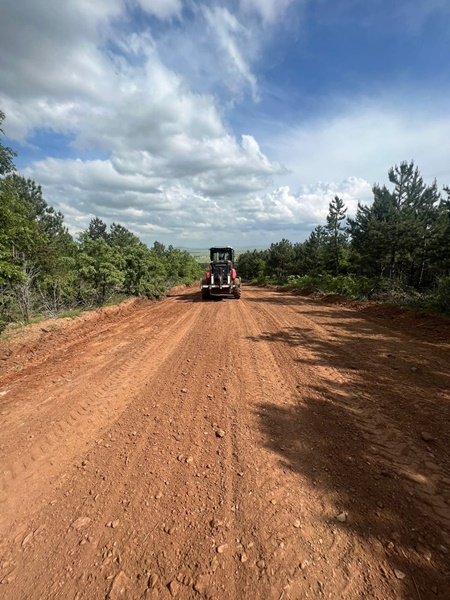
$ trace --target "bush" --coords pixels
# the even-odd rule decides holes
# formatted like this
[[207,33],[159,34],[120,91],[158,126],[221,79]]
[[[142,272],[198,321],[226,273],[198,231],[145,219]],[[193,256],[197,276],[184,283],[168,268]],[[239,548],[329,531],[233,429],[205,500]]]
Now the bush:
[[434,298],[434,306],[436,310],[449,314],[450,314],[450,276],[448,276],[440,279],[435,297]]
[[370,299],[386,290],[388,286],[387,282],[381,278],[377,278],[357,277],[349,275],[340,275],[335,277],[329,274],[320,274],[316,275],[310,275],[297,278],[290,278],[290,282],[288,288],[309,290],[307,291],[315,290],[319,292],[330,294],[336,294],[358,299]]

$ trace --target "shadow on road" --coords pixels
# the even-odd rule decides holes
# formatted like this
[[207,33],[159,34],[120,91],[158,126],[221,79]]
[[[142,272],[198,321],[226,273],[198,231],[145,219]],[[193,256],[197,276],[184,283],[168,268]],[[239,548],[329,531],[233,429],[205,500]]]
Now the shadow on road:
[[[437,585],[442,598],[450,578],[448,558],[439,546],[449,546],[450,499],[442,482],[443,474],[450,484],[450,407],[443,397],[443,391],[450,389],[449,359],[419,364],[415,343],[392,331],[385,333],[380,327],[362,319],[360,315],[334,309],[329,323],[339,324],[340,335],[334,337],[317,337],[312,327],[289,327],[250,338],[255,343],[264,341],[274,344],[273,351],[286,368],[286,351],[280,350],[280,344],[292,350],[292,369],[299,365],[310,373],[309,379],[299,377],[299,381],[317,381],[315,385],[300,385],[292,406],[287,407],[267,402],[259,405],[256,410],[267,448],[279,455],[281,464],[308,479],[319,491],[336,504],[336,512],[348,510],[348,520],[341,525],[332,518],[333,525],[350,529],[362,539],[375,538],[383,544],[388,564],[406,573],[412,597],[437,598],[431,588]],[[431,440],[423,439],[423,432],[431,432]],[[314,311],[305,311],[309,315],[314,317]],[[322,323],[325,315],[320,311]]]
[[[329,306],[334,308],[333,318],[353,319],[355,314],[359,314],[366,323],[372,322],[378,325],[383,325],[395,331],[406,331],[408,335],[416,335],[421,339],[428,338],[439,343],[450,343],[450,317],[434,313],[413,310],[380,302],[367,302],[354,300],[334,295],[328,295],[317,297],[313,297],[283,290],[271,290],[269,294],[254,295],[246,300],[249,302],[296,307],[299,307],[301,313],[313,317],[317,315],[323,317],[323,309]],[[318,306],[317,310],[311,309],[314,305]]]
[[[257,406],[262,431],[265,435],[266,447],[280,456],[281,466],[292,470],[309,479],[320,493],[327,495],[329,500],[335,503],[336,511],[329,519],[330,526],[352,531],[362,540],[377,539],[385,548],[385,559],[392,569],[397,569],[406,574],[413,599],[416,597],[412,577],[419,587],[422,600],[437,597],[430,589],[437,585],[441,594],[445,592],[449,574],[447,559],[437,548],[442,542],[440,526],[426,520],[414,496],[410,495],[410,489],[391,469],[383,468],[369,450],[368,445],[360,429],[347,410],[332,402],[319,402],[315,399],[302,399],[302,403],[290,409],[267,403]],[[347,521],[341,524],[334,517],[343,510],[348,514]],[[431,552],[432,560],[427,561],[426,552]],[[394,577],[393,571],[386,577]]]
[[174,298],[178,302],[190,303],[201,302],[205,303],[212,302],[216,302],[231,301],[236,302],[236,299],[230,296],[212,296],[207,300],[203,300],[201,297],[201,291],[196,291],[196,292],[180,294],[174,294],[169,297]]
[[170,298],[174,299],[178,302],[188,303],[197,302],[202,302],[201,293],[198,289],[198,291],[195,291],[187,293],[174,294],[170,294]]

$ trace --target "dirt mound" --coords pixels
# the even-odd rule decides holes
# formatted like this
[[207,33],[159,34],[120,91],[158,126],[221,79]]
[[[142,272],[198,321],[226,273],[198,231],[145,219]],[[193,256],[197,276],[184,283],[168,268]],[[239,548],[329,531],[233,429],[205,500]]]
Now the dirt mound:
[[85,312],[78,316],[47,320],[17,328],[10,325],[0,336],[0,375],[6,371],[12,369],[21,370],[31,362],[39,361],[61,347],[65,339],[79,338],[85,335],[92,335],[92,332],[126,317],[138,307],[150,301],[143,299],[131,299],[120,304],[95,310]]

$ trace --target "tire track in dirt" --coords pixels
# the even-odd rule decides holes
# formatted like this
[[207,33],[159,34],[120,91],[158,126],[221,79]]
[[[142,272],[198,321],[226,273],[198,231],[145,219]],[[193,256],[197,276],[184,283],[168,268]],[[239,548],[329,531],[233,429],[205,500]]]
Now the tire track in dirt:
[[[139,390],[142,374],[148,372],[150,366],[143,360],[148,354],[150,346],[154,352],[151,363],[151,368],[156,370],[177,345],[190,326],[198,311],[195,308],[187,314],[177,312],[175,317],[167,322],[163,331],[155,339],[149,339],[146,333],[139,335],[130,348],[126,347],[126,353],[131,349],[131,354],[120,357],[114,356],[106,370],[101,374],[103,383],[97,384],[93,391],[87,394],[83,389],[72,392],[64,401],[63,411],[56,415],[52,415],[51,425],[44,434],[25,451],[20,451],[20,458],[11,464],[2,464],[0,483],[0,499],[4,516],[8,513],[5,504],[11,492],[18,493],[31,485],[32,477],[38,477],[43,463],[48,462],[54,466],[52,477],[65,468],[58,456],[58,449],[64,447],[65,463],[70,462],[84,444],[91,440],[99,428],[107,427],[111,420],[116,418],[131,399],[130,392],[135,393]],[[40,434],[35,432],[36,437]]]
[[[384,517],[385,521],[382,533],[377,537],[390,547],[394,547],[390,534],[397,538],[395,544],[400,546],[399,531],[405,532],[411,526],[412,536],[405,535],[404,544],[413,546],[409,551],[410,564],[417,563],[423,570],[423,556],[431,556],[430,551],[424,547],[424,538],[430,545],[443,549],[431,552],[437,563],[441,563],[445,573],[449,571],[445,564],[445,553],[448,542],[448,475],[446,460],[439,466],[428,459],[432,449],[420,446],[420,431],[410,431],[396,410],[386,410],[399,400],[403,403],[407,398],[405,381],[392,381],[385,370],[379,371],[372,357],[369,368],[366,362],[376,348],[372,336],[366,339],[366,346],[358,356],[338,345],[334,348],[330,341],[334,327],[322,328],[317,317],[313,320],[304,315],[300,304],[296,308],[291,304],[280,309],[279,304],[267,302],[261,306],[261,325],[265,327],[263,338],[271,342],[280,364],[286,363],[286,353],[282,351],[282,347],[290,349],[292,365],[301,365],[302,372],[311,365],[315,370],[315,391],[308,390],[309,399],[332,405],[324,411],[328,419],[336,419],[342,429],[342,413],[356,424],[353,430],[363,434],[364,443],[360,447],[369,472],[374,472],[372,482],[362,473],[359,479],[366,480],[367,490],[379,499],[374,510],[376,517]],[[406,565],[405,557],[393,552],[386,554],[402,566]],[[417,402],[413,401],[418,406],[415,410],[419,414],[424,398]],[[345,492],[347,487],[337,480],[338,488]],[[347,456],[352,467],[355,463],[355,456]],[[375,519],[371,519],[375,530],[380,529]],[[353,437],[351,424],[347,429],[349,437]],[[333,351],[337,353],[337,360],[333,360]],[[411,347],[410,355],[414,356],[413,343]],[[403,339],[402,343],[408,346],[408,340]],[[367,529],[366,523],[358,528]],[[414,396],[419,391],[414,386]],[[390,494],[392,499],[385,500]]]
[[[402,381],[380,380],[376,369],[365,369],[363,382],[357,377],[343,376],[341,370],[334,368],[329,375],[330,380],[346,387],[348,393],[340,393],[339,398],[340,403],[351,411],[365,437],[370,445],[370,453],[384,460],[384,468],[408,481],[410,493],[420,496],[425,501],[424,516],[441,521],[437,524],[450,531],[450,499],[449,474],[432,461],[433,453],[429,446],[419,447],[416,440],[412,439],[413,432],[400,428],[385,411],[386,405],[385,396],[389,395],[401,402],[417,402],[417,389],[414,389],[414,399],[408,398],[411,388],[406,387]],[[271,320],[279,331],[285,330],[293,326],[295,319],[294,315],[283,320],[266,309],[263,322],[267,323]],[[318,338],[329,337],[329,332],[310,319],[306,319],[312,333],[307,333],[306,338],[314,337],[316,347]],[[340,347],[340,357],[346,356],[347,365],[356,362],[352,353]],[[360,393],[359,388],[367,385],[369,379],[374,390],[371,395]],[[309,339],[306,345],[310,348],[314,346]],[[420,432],[416,430],[416,438],[420,439]],[[293,313],[291,306],[287,313]],[[431,513],[427,507],[432,507]],[[419,397],[420,402],[425,401]]]
[[[267,515],[266,531],[260,545],[267,565],[277,565],[268,574],[267,598],[279,598],[281,593],[289,598],[329,595],[338,598],[350,598],[359,591],[349,576],[344,578],[340,584],[327,582],[320,562],[326,560],[328,568],[335,569],[344,564],[350,572],[354,556],[354,542],[351,537],[339,535],[339,531],[328,523],[337,512],[333,500],[317,493],[310,479],[297,472],[293,472],[290,465],[280,458],[290,441],[280,438],[269,440],[264,435],[257,441],[262,446],[270,449],[270,459],[265,456],[265,465],[258,465],[265,485],[269,481],[269,492],[260,502],[257,510]],[[298,388],[310,385],[310,381],[291,370],[291,357],[284,352],[281,357],[274,353],[271,343],[264,340],[260,323],[263,309],[246,304],[242,327],[246,352],[241,353],[245,358],[246,385],[253,398],[253,413],[257,420],[256,426],[260,428],[261,420],[279,409],[288,410],[300,401]],[[301,436],[308,436],[308,430],[300,424]],[[265,330],[269,323],[265,314],[262,320]],[[331,553],[338,558],[335,564],[328,558]],[[272,581],[285,583],[277,589]]]
[[[127,511],[137,510],[148,502],[153,506],[152,521],[156,519],[159,525],[150,532],[151,537],[142,539],[140,532],[136,530],[137,517],[121,542],[127,547],[139,547],[148,558],[156,548],[167,547],[167,540],[176,540],[177,549],[187,547],[182,561],[178,565],[173,553],[166,557],[159,555],[153,562],[153,569],[157,569],[161,580],[170,576],[177,582],[177,577],[189,584],[192,594],[193,574],[198,589],[209,588],[208,577],[218,569],[215,548],[205,548],[202,542],[210,536],[210,523],[218,511],[226,510],[226,493],[228,474],[223,472],[223,461],[219,455],[215,461],[210,447],[203,451],[199,438],[206,429],[209,436],[222,445],[222,439],[214,434],[214,424],[203,425],[205,408],[211,400],[207,398],[203,377],[199,380],[197,367],[189,384],[189,393],[180,393],[180,387],[184,382],[183,371],[179,374],[181,364],[191,368],[188,357],[198,352],[198,336],[202,323],[199,319],[197,328],[194,324],[178,345],[176,351],[169,356],[160,373],[156,372],[148,381],[153,383],[150,396],[143,399],[136,399],[122,416],[120,425],[116,425],[111,434],[115,447],[120,444],[119,437],[123,440],[127,425],[137,427],[132,438],[140,440],[125,457],[123,448],[115,456],[116,460],[99,476],[115,482],[113,488],[106,488],[101,494],[101,499],[97,498],[94,516],[90,513],[93,523],[97,514],[115,516],[110,511],[120,497],[123,504],[132,492]],[[200,469],[209,466],[212,473],[218,472],[215,478],[216,483],[208,488],[219,490],[219,494],[210,492],[210,503],[209,516],[204,523],[198,518],[199,502],[206,503],[205,491],[194,482],[201,476]],[[165,486],[164,481],[182,480],[186,478],[187,497],[182,498],[188,523],[185,528],[180,522],[176,528],[172,522],[177,519],[168,509],[174,501],[180,504],[179,491]],[[136,412],[137,406],[144,402],[151,405],[146,409],[151,411],[154,401],[157,415],[148,430],[141,431]],[[197,556],[202,550],[210,554],[209,566],[204,573],[195,568],[196,560],[191,574],[186,573],[186,565],[192,564],[192,555]],[[214,367],[208,359],[216,343],[210,342],[199,357],[205,373]],[[151,477],[147,480],[143,471],[148,465],[148,457],[153,455],[157,460],[153,467],[158,471],[158,486]],[[204,400],[198,404],[192,413],[192,403],[184,410],[184,405],[190,394],[200,390]],[[223,387],[226,381],[219,372],[217,378],[212,379],[211,387],[215,397],[220,395],[219,388],[215,389],[214,380]],[[175,431],[173,436],[167,436],[167,427],[176,424],[184,430],[188,428],[188,435]],[[112,552],[102,535],[99,544],[104,553]],[[133,555],[129,572],[139,567],[140,560]],[[125,490],[139,478],[139,489]],[[188,526],[200,521],[200,533]],[[96,535],[105,530],[103,523],[91,535]],[[161,485],[163,491],[170,488],[172,493],[157,497],[161,491]],[[221,357],[217,355],[216,368],[222,369]],[[82,597],[92,597],[88,585]],[[175,381],[166,378],[169,373],[175,374]],[[91,584],[95,586],[100,583],[93,577]],[[109,450],[101,447],[100,452],[108,454]],[[169,398],[175,399],[175,405],[164,398]],[[162,536],[160,543],[154,540]],[[224,529],[224,524],[215,526]],[[214,408],[213,412],[217,419],[217,412]],[[174,446],[181,445],[176,452]],[[207,464],[203,464],[202,453]],[[169,396],[167,386],[172,390]],[[198,430],[198,420],[202,426]],[[150,545],[146,554],[146,544]],[[174,436],[180,439],[172,441]]]
[[[104,339],[84,337],[78,344],[66,338],[62,360],[68,355],[73,364],[56,363],[57,349],[50,360],[30,365],[10,381],[18,402],[20,388],[34,383],[28,404],[2,403],[22,447],[29,451],[36,439],[26,445],[20,421],[25,411],[41,443],[47,438],[46,459],[37,457],[33,486],[25,487],[23,471],[8,489],[8,501],[17,508],[0,525],[0,588],[6,599],[105,598],[204,600],[234,599],[369,598],[377,600],[437,597],[444,591],[449,568],[440,552],[435,520],[423,518],[422,484],[411,483],[415,495],[408,497],[405,480],[391,468],[393,462],[369,432],[388,427],[390,445],[405,441],[413,459],[420,462],[427,450],[415,448],[413,421],[427,403],[426,393],[442,386],[446,375],[436,371],[429,377],[410,385],[405,377],[410,365],[403,357],[395,380],[382,355],[396,347],[397,339],[353,314],[346,322],[341,310],[286,297],[287,304],[272,302],[281,296],[247,286],[241,301],[198,302],[188,293],[110,323]],[[445,472],[445,448],[441,453],[441,426],[436,433],[434,470],[428,465],[428,474]],[[433,362],[433,355],[420,348],[422,362]],[[405,415],[391,404],[399,399],[405,403]],[[415,389],[414,403],[406,404],[407,390]],[[340,511],[348,512],[345,523],[335,520]],[[64,375],[70,380],[52,384],[50,379]],[[10,441],[4,456],[15,456]],[[405,574],[404,580],[394,576],[394,567]],[[410,461],[401,448],[399,461]],[[406,336],[400,346],[410,352]],[[380,469],[393,472],[393,477],[380,474]],[[47,461],[61,460],[53,467]]]

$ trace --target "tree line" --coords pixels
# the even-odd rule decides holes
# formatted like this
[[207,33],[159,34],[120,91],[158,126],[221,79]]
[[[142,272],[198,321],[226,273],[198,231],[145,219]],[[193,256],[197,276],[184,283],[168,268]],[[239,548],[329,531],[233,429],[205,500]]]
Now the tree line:
[[[109,227],[99,218],[92,219],[87,229],[79,234],[75,241],[64,224],[64,216],[45,201],[41,186],[17,173],[14,163],[15,152],[1,143],[0,138],[0,331],[10,321],[27,322],[36,315],[55,316],[71,309],[100,306],[117,295],[159,297],[174,285],[191,282],[200,277],[201,269],[189,253],[157,242],[150,249],[133,233],[118,223],[114,223]],[[5,114],[0,111],[0,135]]]
[[289,283],[296,286],[318,288],[325,292],[333,292],[363,298],[389,300],[418,307],[431,308],[450,313],[450,189],[446,187],[439,191],[436,182],[427,185],[413,161],[394,166],[388,173],[389,186],[373,185],[373,201],[369,206],[359,202],[354,219],[347,217],[347,207],[338,195],[330,202],[326,223],[317,226],[304,242],[291,243],[287,238],[272,244],[269,249],[262,251],[248,251],[238,257],[238,270],[243,278],[262,282]]

